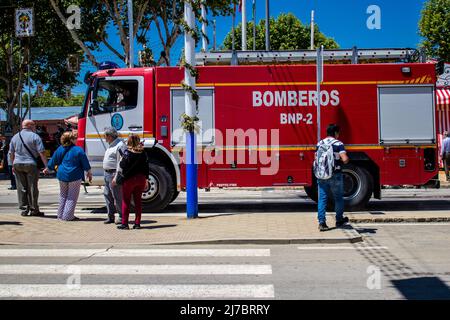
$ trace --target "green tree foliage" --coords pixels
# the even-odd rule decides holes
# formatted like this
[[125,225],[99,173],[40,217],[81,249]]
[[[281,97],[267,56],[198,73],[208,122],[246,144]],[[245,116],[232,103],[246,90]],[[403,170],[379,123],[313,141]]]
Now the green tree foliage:
[[[32,97],[31,102],[32,107],[55,107],[78,106],[82,106],[84,99],[84,95],[72,95],[69,99],[64,99],[55,95],[49,91],[45,91],[41,97],[36,96]],[[23,98],[26,101],[27,98],[26,93]]]
[[446,61],[450,62],[450,0],[429,0],[424,6],[421,19],[419,23],[420,35],[424,38],[422,45],[426,50],[429,55],[442,59]]
[[[85,54],[94,65],[98,63],[93,56],[89,44],[94,45],[101,43],[113,54],[125,63],[129,54],[129,31],[127,1],[122,0],[49,0],[51,6],[60,18],[62,26],[66,26],[66,20],[62,10],[70,4],[83,5],[83,16],[93,17],[100,14],[104,19],[89,19],[89,24],[96,30],[97,38],[95,43],[82,39],[83,33],[75,29],[70,32],[72,39],[78,44]],[[156,28],[159,41],[165,53],[165,59],[162,55],[157,62],[158,66],[164,63],[170,65],[170,53],[177,40],[182,33],[181,21],[184,15],[184,0],[133,0],[133,38],[146,49],[148,56],[153,56],[150,43],[155,43],[155,39],[149,39],[148,32],[151,28]],[[214,16],[231,14],[232,10],[231,4],[239,0],[206,0],[206,7]],[[106,29],[112,25],[116,30],[120,40],[121,48],[115,47],[111,44],[110,37]],[[200,8],[195,0],[194,5],[197,16],[200,16]]]
[[[83,58],[83,53],[78,45],[71,40],[67,29],[60,27],[61,22],[47,1],[19,0],[7,0],[2,2],[0,13],[0,100],[6,101],[0,105],[7,113],[12,125],[17,126],[19,119],[15,110],[18,103],[20,93],[28,76],[27,71],[28,60],[30,65],[30,76],[32,84],[38,82],[48,85],[48,90],[55,93],[59,96],[64,96],[67,86],[73,86],[76,82],[77,73],[69,72],[66,66],[66,59],[70,53],[78,56],[81,62]],[[15,37],[15,17],[14,13],[16,8],[27,8],[34,7],[34,24],[35,32],[33,37],[20,39]],[[86,22],[86,28],[83,32],[84,36],[83,40],[90,43],[91,48],[95,50],[95,30],[90,28]]]
[[[271,50],[291,50],[308,49],[310,46],[310,25],[305,25],[296,17],[292,13],[279,15],[277,19],[271,18],[269,22],[270,34],[270,44]],[[323,45],[327,49],[339,48],[334,39],[326,37],[315,24],[315,46]],[[261,20],[256,26],[256,50],[265,50],[265,20]],[[247,24],[247,47],[250,51],[253,47],[253,21]],[[235,50],[241,50],[242,23],[235,28]],[[226,36],[222,45],[223,49],[232,50],[232,30]]]

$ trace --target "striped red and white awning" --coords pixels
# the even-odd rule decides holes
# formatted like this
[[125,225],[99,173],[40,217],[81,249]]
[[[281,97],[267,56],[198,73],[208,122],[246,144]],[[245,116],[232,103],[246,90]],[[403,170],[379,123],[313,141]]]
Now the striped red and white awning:
[[436,88],[436,96],[437,106],[436,106],[438,118],[438,134],[442,134],[447,131],[450,131],[450,88]]
[[450,88],[439,88],[436,90],[437,104],[437,109],[440,110],[444,110],[446,106],[447,107],[450,106]]

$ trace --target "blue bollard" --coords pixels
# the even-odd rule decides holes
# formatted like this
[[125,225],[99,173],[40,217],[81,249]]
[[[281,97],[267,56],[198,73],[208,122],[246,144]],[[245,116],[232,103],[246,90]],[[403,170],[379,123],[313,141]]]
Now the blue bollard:
[[187,202],[187,219],[193,219],[198,217],[198,179],[196,157],[196,136],[194,132],[186,132],[186,180]]

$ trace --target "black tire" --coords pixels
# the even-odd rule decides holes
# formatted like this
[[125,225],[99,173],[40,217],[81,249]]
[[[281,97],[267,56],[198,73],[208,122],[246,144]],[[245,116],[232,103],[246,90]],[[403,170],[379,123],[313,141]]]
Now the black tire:
[[180,191],[176,190],[175,191],[172,198],[170,202],[172,203],[172,202],[176,200],[180,193]]
[[343,166],[344,192],[344,196],[345,206],[347,210],[356,210],[365,208],[372,195],[373,191],[373,178],[371,174],[363,167],[356,166],[351,164],[348,164]]
[[148,179],[149,181],[149,187],[143,194],[142,199],[143,203],[144,211],[149,212],[158,212],[162,211],[169,205],[173,198],[176,190],[173,180],[170,173],[164,165],[159,162],[154,160],[150,160],[149,163],[150,174]]
[[[373,192],[373,178],[369,172],[364,168],[350,164],[348,164],[343,166],[344,190],[344,195],[345,209],[350,211],[364,208],[367,204],[371,197]],[[318,199],[317,181],[314,176],[313,184],[312,186],[304,188],[309,198],[317,203]],[[327,206],[328,211],[334,210],[334,202],[331,196]]]
[[315,177],[313,177],[313,185],[304,187],[304,189],[308,197],[312,200],[317,203],[318,199],[318,192],[317,185],[317,181]]

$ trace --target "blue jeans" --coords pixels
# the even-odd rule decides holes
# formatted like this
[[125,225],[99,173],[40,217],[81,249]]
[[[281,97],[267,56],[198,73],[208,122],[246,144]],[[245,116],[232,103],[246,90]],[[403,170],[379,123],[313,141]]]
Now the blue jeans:
[[333,174],[333,177],[327,180],[322,180],[318,179],[318,187],[319,191],[318,200],[318,217],[319,223],[326,223],[326,210],[328,198],[330,194],[334,197],[336,217],[336,220],[339,220],[343,219],[344,208],[343,191],[343,176],[341,172]]

